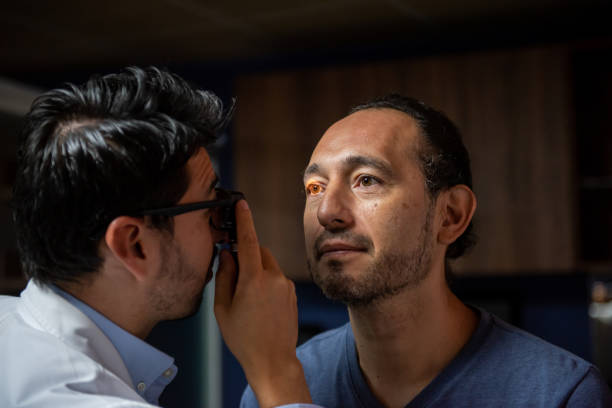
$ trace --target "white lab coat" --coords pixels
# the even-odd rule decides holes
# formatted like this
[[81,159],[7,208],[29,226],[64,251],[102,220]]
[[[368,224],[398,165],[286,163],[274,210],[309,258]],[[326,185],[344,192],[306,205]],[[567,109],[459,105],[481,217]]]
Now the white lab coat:
[[19,297],[0,296],[0,408],[7,408],[82,408],[148,408],[153,407],[138,395],[134,389],[128,372],[120,356],[110,341],[88,317],[50,289],[30,281]]

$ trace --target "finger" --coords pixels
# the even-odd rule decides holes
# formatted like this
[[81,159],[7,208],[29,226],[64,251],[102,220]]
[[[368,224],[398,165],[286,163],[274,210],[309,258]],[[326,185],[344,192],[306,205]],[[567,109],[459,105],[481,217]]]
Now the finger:
[[215,279],[215,295],[214,299],[215,315],[219,312],[228,310],[231,306],[235,289],[236,281],[236,266],[230,253],[226,250],[222,250],[219,256],[220,260],[218,270]]
[[278,273],[282,274],[282,270],[274,257],[268,248],[260,247],[261,260],[264,270],[273,273]]
[[[261,265],[261,258],[258,240],[253,221],[251,212],[245,200],[240,200],[236,205],[235,213],[237,226],[237,238],[238,260],[241,270],[246,269],[250,272],[259,270]],[[255,265],[255,268],[244,268],[248,265]]]

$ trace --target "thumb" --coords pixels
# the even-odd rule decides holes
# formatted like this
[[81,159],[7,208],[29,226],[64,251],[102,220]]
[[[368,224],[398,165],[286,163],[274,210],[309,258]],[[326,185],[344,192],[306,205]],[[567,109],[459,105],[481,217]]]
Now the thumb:
[[217,314],[221,311],[227,311],[231,306],[233,299],[235,288],[237,275],[234,260],[228,250],[222,250],[219,256],[220,260],[218,269],[215,280],[215,292],[214,303],[215,313]]

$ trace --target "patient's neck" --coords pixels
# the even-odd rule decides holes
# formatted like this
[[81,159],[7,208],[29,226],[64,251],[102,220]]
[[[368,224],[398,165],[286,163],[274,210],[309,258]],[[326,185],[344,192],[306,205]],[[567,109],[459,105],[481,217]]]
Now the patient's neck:
[[469,339],[477,326],[477,315],[452,294],[445,281],[429,277],[417,287],[407,288],[392,297],[376,301],[366,306],[349,307],[349,314],[355,338],[360,367],[370,387],[375,395],[386,407],[404,407],[448,365]]

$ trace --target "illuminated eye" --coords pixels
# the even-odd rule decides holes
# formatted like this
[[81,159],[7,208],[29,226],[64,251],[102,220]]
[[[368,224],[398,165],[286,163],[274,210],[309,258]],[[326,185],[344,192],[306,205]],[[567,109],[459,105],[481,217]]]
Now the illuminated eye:
[[323,189],[321,185],[312,183],[314,184],[309,184],[306,188],[307,194],[310,195],[316,195],[322,192]]

